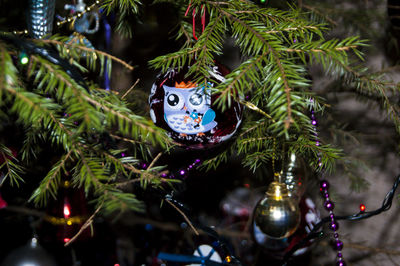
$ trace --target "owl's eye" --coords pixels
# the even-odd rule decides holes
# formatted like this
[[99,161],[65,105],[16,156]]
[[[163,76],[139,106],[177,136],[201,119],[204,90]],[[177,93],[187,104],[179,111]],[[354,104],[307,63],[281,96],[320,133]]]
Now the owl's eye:
[[168,97],[168,103],[170,106],[174,106],[178,105],[179,101],[179,97],[175,94],[170,94]]
[[195,92],[196,93],[191,94],[188,101],[188,105],[191,109],[195,109],[198,110],[203,108],[203,107],[206,103],[204,94]]
[[167,102],[170,107],[170,108],[175,109],[181,109],[183,107],[184,103],[184,102],[181,95],[173,93],[172,93],[167,96]]
[[189,102],[194,106],[198,106],[203,102],[203,98],[201,94],[195,93],[197,94],[193,94],[189,99]]

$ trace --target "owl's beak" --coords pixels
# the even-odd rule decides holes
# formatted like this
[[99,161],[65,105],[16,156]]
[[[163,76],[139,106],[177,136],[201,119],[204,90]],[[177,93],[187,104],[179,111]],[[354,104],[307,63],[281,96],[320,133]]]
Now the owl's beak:
[[187,110],[187,107],[184,105],[183,109],[186,110]]

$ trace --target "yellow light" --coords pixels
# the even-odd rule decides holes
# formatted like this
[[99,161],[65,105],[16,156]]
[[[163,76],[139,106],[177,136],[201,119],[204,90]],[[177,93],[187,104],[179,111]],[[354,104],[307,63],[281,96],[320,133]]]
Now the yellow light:
[[67,225],[72,225],[72,221],[68,220],[67,223]]

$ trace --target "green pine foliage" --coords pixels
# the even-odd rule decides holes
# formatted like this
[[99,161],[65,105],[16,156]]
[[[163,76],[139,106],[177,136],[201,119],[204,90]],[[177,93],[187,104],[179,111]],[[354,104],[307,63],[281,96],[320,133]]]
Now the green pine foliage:
[[[324,169],[333,170],[337,161],[344,157],[341,149],[316,138],[309,115],[312,108],[319,116],[329,106],[322,97],[316,95],[312,90],[308,69],[310,65],[320,64],[327,74],[342,81],[349,89],[380,101],[400,132],[399,111],[391,96],[397,92],[398,85],[383,80],[381,75],[370,73],[360,65],[367,42],[355,36],[342,39],[326,39],[330,26],[318,13],[310,13],[293,6],[284,11],[260,6],[251,1],[243,0],[220,1],[204,0],[173,1],[159,0],[154,2],[169,2],[179,10],[181,19],[176,37],[183,45],[175,52],[157,57],[149,62],[150,66],[163,72],[171,68],[181,69],[186,66],[190,66],[188,74],[197,83],[216,81],[210,73],[228,38],[233,39],[242,56],[242,62],[225,77],[225,81],[218,83],[213,92],[219,95],[217,106],[223,111],[236,100],[246,107],[242,126],[227,150],[205,161],[204,166],[206,170],[214,169],[233,156],[238,156],[244,165],[254,172],[291,153],[299,154],[316,170],[321,169],[317,164],[319,155]],[[154,157],[154,149],[168,151],[175,146],[160,128],[155,127],[149,118],[138,115],[128,108],[128,103],[119,95],[104,90],[92,82],[75,80],[62,67],[35,53],[30,54],[29,65],[22,65],[11,58],[21,52],[18,47],[0,39],[0,106],[3,113],[17,116],[16,123],[25,130],[25,135],[20,161],[16,159],[5,145],[0,145],[0,155],[7,160],[0,166],[6,174],[5,180],[13,184],[21,184],[24,162],[33,161],[40,156],[38,145],[46,143],[62,151],[58,159],[41,181],[31,197],[31,201],[40,206],[44,205],[50,197],[56,198],[59,186],[65,173],[70,171],[73,185],[84,189],[88,197],[93,198],[106,214],[128,210],[138,211],[143,210],[143,204],[131,193],[124,193],[124,186],[137,182],[145,188],[149,186],[162,187],[167,183],[173,184],[174,180],[163,179],[160,174],[168,168],[157,164],[157,156],[147,171],[138,169],[139,159]],[[103,52],[67,42],[68,37],[55,35],[48,39],[34,41],[36,46],[54,49],[73,66],[83,73],[92,72],[103,74],[106,67],[111,74],[111,60],[133,70],[131,66],[121,60]],[[126,16],[138,13],[141,7],[139,0],[107,0],[102,2],[102,7],[108,12],[118,13],[117,28],[127,36],[132,35]],[[208,22],[203,31],[199,19],[193,33],[191,16],[194,12],[199,17],[206,16]],[[102,142],[105,135],[115,145],[107,145]],[[322,142],[320,146],[314,145],[317,140]],[[131,156],[120,157],[123,152]]]

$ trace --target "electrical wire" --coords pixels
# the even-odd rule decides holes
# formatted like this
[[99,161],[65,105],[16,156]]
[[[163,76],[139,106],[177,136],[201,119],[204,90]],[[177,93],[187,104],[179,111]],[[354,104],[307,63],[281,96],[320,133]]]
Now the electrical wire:
[[[335,220],[341,220],[356,221],[369,218],[380,214],[383,212],[387,211],[391,208],[394,195],[400,183],[400,175],[398,175],[394,183],[392,188],[386,195],[382,203],[381,207],[375,210],[366,212],[360,212],[352,215],[342,216],[335,216]],[[324,217],[320,222],[315,225],[313,229],[309,232],[307,236],[304,238],[289,251],[285,254],[282,266],[286,266],[288,262],[291,257],[295,252],[297,250],[303,247],[309,241],[316,238],[320,237],[324,235],[323,231],[318,231],[324,224],[331,221],[331,217]]]

